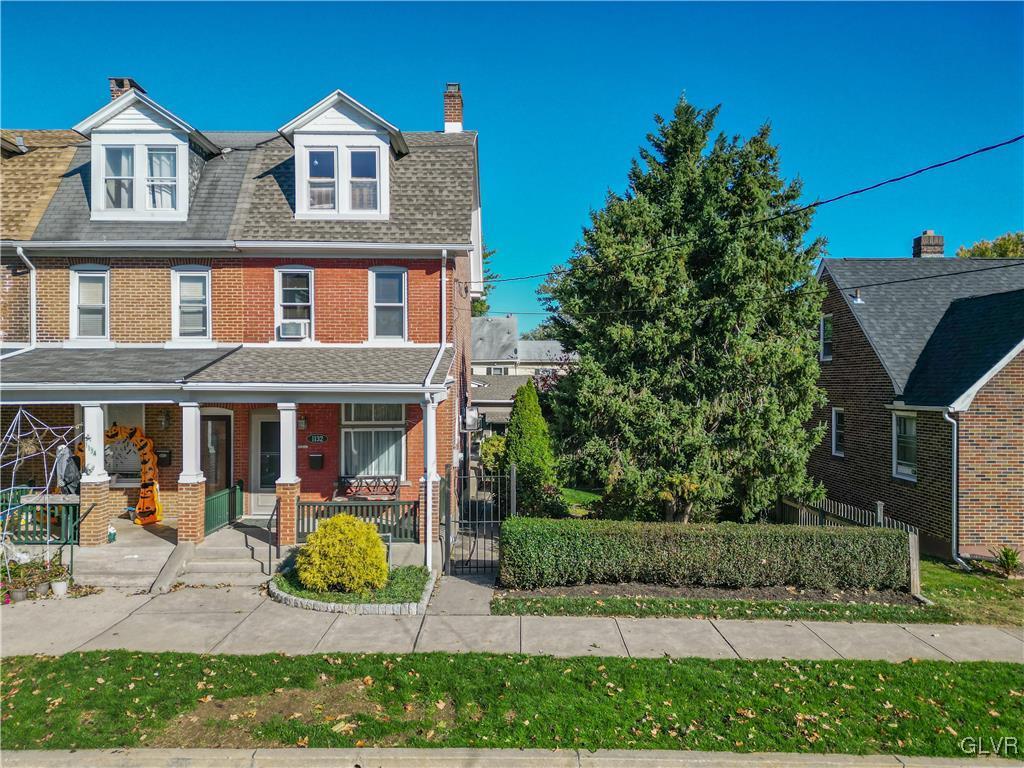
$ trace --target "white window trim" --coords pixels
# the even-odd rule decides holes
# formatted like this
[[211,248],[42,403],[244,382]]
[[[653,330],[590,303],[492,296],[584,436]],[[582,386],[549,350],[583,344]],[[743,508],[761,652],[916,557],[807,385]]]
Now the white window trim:
[[[136,488],[140,487],[141,480],[129,479],[122,478],[118,473],[108,472],[112,467],[106,466],[105,468],[110,475],[110,488]],[[75,404],[74,409],[74,418],[76,424],[81,424],[83,420],[83,412],[81,404]],[[104,432],[109,428],[108,424],[109,418],[109,404],[100,404],[104,414]],[[146,403],[138,404],[142,411],[142,425],[136,425],[141,427],[145,433],[146,422]],[[106,447],[106,442],[104,437],[104,451]]]
[[826,319],[833,321],[832,324],[832,344],[834,348],[835,325],[834,324],[833,314],[830,313],[822,315],[819,321],[819,360],[823,362],[827,362],[832,360],[831,350],[827,357],[824,350],[825,346],[825,341],[824,332]]
[[[75,266],[71,268],[69,299],[69,339],[83,344],[95,343],[100,344],[110,341],[110,307],[111,299],[109,267],[103,265],[86,264]],[[99,276],[104,277],[104,336],[80,336],[79,331],[79,279],[80,275]]]
[[[341,194],[340,187],[341,172],[339,152],[336,146],[324,145],[326,146],[309,146],[305,148],[303,155],[304,167],[306,178],[304,188],[306,211],[310,214],[319,217],[325,217],[336,218],[341,209]],[[332,153],[334,157],[334,209],[314,209],[310,207],[310,186],[313,181],[309,174],[309,154],[315,151]]]
[[[912,411],[893,411],[891,419],[891,443],[892,465],[892,473],[893,477],[903,480],[917,482],[917,474],[912,475],[900,472],[898,468],[899,466],[897,455],[897,422],[898,418],[914,418],[916,428],[917,413]],[[915,430],[915,444],[917,440],[916,429]],[[917,465],[915,463],[915,473],[917,469]]]
[[837,433],[836,428],[837,420],[837,416],[841,414],[844,416],[844,426],[843,435],[845,440],[845,411],[843,408],[833,407],[831,410],[831,452],[833,456],[840,457],[846,456],[844,450],[837,448]]
[[[344,134],[304,133],[297,131],[294,135],[295,183],[295,219],[302,220],[386,221],[390,216],[390,143],[387,133],[365,132]],[[309,151],[334,149],[336,153],[336,211],[314,210],[309,209],[308,185]],[[378,209],[374,210],[351,210],[351,155],[352,151],[374,151],[377,155]]]
[[[172,318],[172,338],[174,342],[202,344],[204,342],[212,342],[212,288],[211,271],[209,267],[188,265],[172,268],[171,294]],[[180,281],[182,277],[204,277],[206,282],[206,334],[202,336],[180,336]]]
[[[145,197],[144,207],[147,212],[155,212],[164,213],[177,212],[180,190],[180,174],[178,170],[180,163],[180,157],[176,147],[171,144],[147,144],[144,149],[144,154],[146,165],[144,171],[145,185],[144,189]],[[153,150],[175,150],[175,175],[172,183],[169,177],[150,177],[149,172],[149,153]],[[175,189],[174,196],[176,204],[174,208],[155,208],[150,205],[150,186],[165,185],[173,183]]]
[[[408,343],[409,334],[408,330],[409,308],[408,272],[405,267],[383,266],[378,266],[368,269],[368,343],[378,345],[396,345]],[[376,298],[376,275],[380,273],[402,274],[402,283],[403,333],[401,338],[391,337],[376,338],[376,330],[375,309],[377,305]],[[392,304],[386,304],[385,306],[399,306]]]
[[[339,450],[339,475],[345,476],[345,432],[380,431],[401,431],[401,469],[399,479],[404,482],[407,478],[407,445],[408,427],[406,406],[402,403],[402,416],[400,421],[346,421],[345,416],[346,407],[353,404],[344,402],[341,406],[341,422]],[[379,405],[390,405],[395,403],[379,403]]]
[[[135,133],[95,131],[91,135],[91,209],[90,218],[94,221],[140,220],[145,221],[186,221],[190,205],[189,188],[189,144],[186,134],[175,131],[140,131]],[[109,148],[132,148],[134,168],[133,207],[128,209],[106,208],[105,169],[105,150]],[[176,209],[153,209],[148,206],[148,148],[176,149]]]
[[[315,339],[315,272],[313,268],[301,265],[283,265],[275,268],[275,286],[274,313],[275,321],[274,325],[272,343],[284,345],[309,344],[314,343]],[[283,321],[282,296],[282,274],[305,273],[309,275],[310,307],[310,324],[309,335],[306,339],[298,340],[280,339],[280,327]]]

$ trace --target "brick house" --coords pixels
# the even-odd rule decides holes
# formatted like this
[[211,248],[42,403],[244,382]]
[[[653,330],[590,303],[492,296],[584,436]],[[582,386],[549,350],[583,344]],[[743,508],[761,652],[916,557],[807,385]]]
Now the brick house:
[[822,443],[813,451],[808,471],[826,486],[830,498],[873,510],[880,500],[888,516],[919,526],[926,549],[953,557],[987,556],[992,548],[1010,545],[1024,550],[1024,260],[980,260],[943,258],[943,238],[929,231],[914,239],[913,259],[824,259],[818,275],[827,288],[819,334],[822,385],[829,400],[814,420],[829,425]]
[[108,520],[138,502],[140,458],[122,446],[104,446],[104,431],[115,424],[140,428],[155,443],[163,516],[175,523],[179,542],[204,539],[204,497],[242,481],[245,515],[260,517],[278,508],[280,543],[294,543],[297,500],[337,499],[369,478],[398,478],[390,497],[415,503],[416,538],[421,544],[438,538],[438,466],[460,463],[465,450],[462,426],[470,395],[469,307],[482,273],[477,133],[463,129],[461,89],[449,83],[443,95],[443,131],[404,132],[343,92],[335,91],[274,132],[235,131],[201,132],[156,102],[131,78],[110,78],[110,102],[66,132],[5,131],[3,177],[3,422],[23,405],[49,423],[82,424],[85,456],[81,486],[82,508],[97,505],[82,524],[82,545],[104,542]]

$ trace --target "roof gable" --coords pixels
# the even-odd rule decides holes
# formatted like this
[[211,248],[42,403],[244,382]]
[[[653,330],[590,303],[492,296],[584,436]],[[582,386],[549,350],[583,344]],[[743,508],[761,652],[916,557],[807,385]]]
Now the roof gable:
[[[997,263],[988,260],[946,258],[863,259],[823,259],[821,269],[829,273],[893,383],[898,396],[907,388],[908,380],[928,342],[952,302],[958,299],[1024,289],[1024,260],[1001,260]],[[854,300],[858,290],[860,301]]]
[[335,133],[382,131],[388,133],[393,147],[398,154],[405,154],[409,151],[404,137],[398,128],[341,90],[336,90],[281,127],[278,132],[290,142],[295,131]]
[[161,130],[168,130],[184,132],[206,150],[214,154],[219,153],[220,148],[192,126],[158,104],[146,95],[134,89],[130,89],[74,126],[74,130],[85,136],[90,136],[96,129],[113,130],[125,132]]

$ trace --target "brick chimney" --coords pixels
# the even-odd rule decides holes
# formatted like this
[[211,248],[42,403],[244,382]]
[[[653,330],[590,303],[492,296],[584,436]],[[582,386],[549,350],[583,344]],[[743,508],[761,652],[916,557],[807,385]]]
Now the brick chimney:
[[935,234],[934,230],[925,230],[922,234],[914,238],[912,254],[914,258],[923,258],[944,257],[944,236]]
[[146,93],[145,89],[136,81],[132,78],[128,77],[109,77],[109,84],[111,100],[115,100],[129,90],[134,89],[141,93]]
[[461,91],[461,87],[459,83],[447,83],[445,88],[444,97],[444,133],[461,132],[463,129],[463,103]]

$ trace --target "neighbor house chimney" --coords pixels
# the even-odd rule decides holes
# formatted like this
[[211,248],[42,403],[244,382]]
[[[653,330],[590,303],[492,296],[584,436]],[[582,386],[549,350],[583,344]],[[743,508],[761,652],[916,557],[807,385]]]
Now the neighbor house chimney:
[[940,257],[944,257],[944,236],[935,234],[934,230],[925,230],[921,235],[914,238],[912,254],[914,258]]
[[141,87],[137,81],[129,77],[109,77],[109,84],[111,100],[115,100],[129,90],[134,89],[141,93],[146,93],[145,89]]
[[461,91],[461,87],[459,83],[447,83],[444,94],[444,133],[457,132],[463,131],[463,103]]

